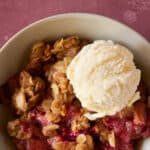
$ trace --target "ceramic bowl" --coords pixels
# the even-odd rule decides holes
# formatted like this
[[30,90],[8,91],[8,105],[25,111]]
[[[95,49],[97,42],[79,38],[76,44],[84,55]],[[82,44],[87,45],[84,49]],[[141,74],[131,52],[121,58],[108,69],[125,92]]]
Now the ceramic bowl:
[[[118,22],[103,16],[96,15],[92,14],[76,13],[72,13],[68,14],[65,14],[49,17],[38,21],[28,26],[13,36],[0,50],[0,85],[5,82],[8,78],[16,72],[21,69],[23,63],[28,56],[31,45],[37,41],[46,39],[51,40],[68,35],[77,35],[84,38],[94,40],[102,39],[105,40],[112,40],[120,43],[130,48],[134,54],[135,60],[138,66],[142,71],[142,76],[150,90],[150,43],[143,37],[139,34],[128,27]],[[8,136],[6,133],[6,123],[10,116],[9,109],[5,105],[0,105],[0,149],[7,150],[13,150],[12,145]],[[143,150],[149,150],[150,144],[150,139],[145,139],[140,149]]]

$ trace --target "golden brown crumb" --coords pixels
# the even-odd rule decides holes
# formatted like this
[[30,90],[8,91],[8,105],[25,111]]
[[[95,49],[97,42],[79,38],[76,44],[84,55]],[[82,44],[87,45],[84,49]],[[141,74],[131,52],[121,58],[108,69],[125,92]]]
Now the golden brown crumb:
[[62,94],[60,93],[58,85],[56,83],[52,83],[51,86],[52,91],[52,95],[54,99],[62,99]]
[[64,48],[68,49],[74,46],[75,46],[79,45],[80,41],[78,37],[79,36],[71,36],[69,37],[65,39],[64,38],[63,44]]
[[52,101],[51,99],[44,99],[41,104],[40,107],[41,105],[41,107],[45,112],[50,110]]
[[51,105],[51,109],[54,114],[59,114],[57,115],[65,116],[66,114],[66,107],[65,103],[61,100],[53,100]]
[[87,139],[86,140],[86,135],[85,134],[81,134],[77,136],[76,141],[78,143],[85,143]]
[[7,126],[8,132],[11,137],[15,137],[17,139],[22,139],[20,140],[29,139],[32,135],[32,133],[30,132],[24,132],[22,128],[21,130],[20,121],[19,119],[15,119],[17,120],[9,121]]
[[35,77],[33,78],[28,72],[24,71],[23,70],[20,74],[20,81],[21,89],[28,95],[26,96],[30,96],[30,97],[39,92],[42,92],[45,88],[45,84],[43,80],[39,77]]
[[48,80],[51,84],[50,86],[52,91],[52,95],[53,99],[57,99],[62,100],[68,103],[68,102],[72,102],[73,98],[75,97],[73,91],[73,90],[66,76],[66,69],[68,64],[70,60],[69,58],[65,58],[64,60],[60,61],[59,61],[53,65],[51,66],[50,67],[46,72],[46,76]]
[[116,145],[115,135],[113,131],[111,131],[108,135],[108,141],[110,145],[110,146],[115,147]]
[[28,110],[33,107],[34,107],[41,97],[43,92],[45,88],[45,82],[39,77],[33,77],[26,71],[22,71],[20,74],[20,91],[22,91],[25,95],[28,108],[25,110]]
[[33,80],[34,88],[34,92],[37,93],[43,91],[45,88],[45,82],[39,77],[35,77]]
[[30,60],[39,59],[43,56],[44,46],[45,48],[45,43],[43,42],[37,42],[37,44],[36,42],[32,48],[31,55],[30,56]]
[[61,118],[62,117],[58,114],[48,111],[47,110],[45,116],[49,123],[50,122],[56,123],[60,122]]
[[67,56],[68,58],[68,56],[70,57],[74,57],[80,49],[81,48],[80,43],[80,41],[78,37],[76,36],[72,36],[64,39],[63,38],[59,40],[56,41],[54,45],[54,49],[51,50],[53,54],[56,54],[57,59],[61,60],[62,59]]
[[75,150],[94,150],[94,145],[92,137],[89,135],[80,134],[80,136],[79,134],[76,140],[77,144]]
[[19,79],[21,87],[24,88],[28,87],[29,86],[33,85],[33,83],[32,76],[26,71],[22,71],[20,74],[20,79]]
[[32,47],[32,51],[31,52],[29,64],[28,67],[31,67],[29,65],[31,65],[31,64],[36,62],[37,63],[46,61],[50,59],[52,54],[51,51],[51,46],[50,45],[43,42],[38,42]]
[[57,134],[56,130],[59,129],[59,125],[55,124],[50,124],[48,125],[43,127],[42,132],[44,136],[47,136],[52,137],[57,135]]
[[86,129],[90,127],[89,120],[85,117],[82,115],[78,115],[72,120],[71,125],[71,129],[74,131],[82,130]]
[[109,130],[108,131],[108,127],[107,129],[103,124],[101,120],[97,120],[97,121],[94,127],[96,133],[98,133],[101,141],[106,141],[113,147],[115,147],[116,144],[114,132]]
[[13,106],[15,109],[17,114],[22,114],[26,112],[28,108],[28,103],[27,105],[26,98],[24,92],[20,90],[16,90],[16,91],[13,96],[12,100]]

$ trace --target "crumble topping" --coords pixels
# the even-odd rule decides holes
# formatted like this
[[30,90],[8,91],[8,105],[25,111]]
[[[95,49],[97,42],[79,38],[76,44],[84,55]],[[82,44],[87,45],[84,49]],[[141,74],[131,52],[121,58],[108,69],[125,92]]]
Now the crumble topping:
[[141,100],[133,104],[133,106],[124,108],[124,109],[112,116],[106,117],[92,121],[88,120],[84,115],[86,113],[94,113],[82,107],[80,102],[74,93],[73,89],[66,76],[66,70],[73,58],[80,50],[83,46],[89,43],[89,41],[81,39],[76,36],[70,36],[68,37],[59,39],[54,42],[37,42],[32,48],[29,60],[27,64],[22,71],[16,74],[7,81],[0,89],[0,100],[11,105],[14,115],[14,120],[9,121],[7,127],[8,133],[16,145],[18,150],[100,150],[133,150],[134,140],[145,137],[150,135],[150,101],[143,84],[140,84],[139,89],[141,96]]

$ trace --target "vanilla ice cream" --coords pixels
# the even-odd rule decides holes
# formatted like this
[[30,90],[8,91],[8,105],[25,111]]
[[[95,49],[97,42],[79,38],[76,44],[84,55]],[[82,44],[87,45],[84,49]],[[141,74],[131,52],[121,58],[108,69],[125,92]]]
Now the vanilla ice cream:
[[141,71],[137,69],[133,61],[133,56],[131,52],[127,48],[119,44],[115,44],[111,41],[107,41],[99,40],[91,44],[84,46],[81,51],[77,54],[68,67],[67,72],[67,76],[70,81],[72,85],[77,98],[78,98],[83,106],[92,112],[84,115],[91,120],[94,120],[108,115],[112,115],[116,113],[127,106],[129,106],[133,103],[140,98],[140,94],[136,91],[140,81]]

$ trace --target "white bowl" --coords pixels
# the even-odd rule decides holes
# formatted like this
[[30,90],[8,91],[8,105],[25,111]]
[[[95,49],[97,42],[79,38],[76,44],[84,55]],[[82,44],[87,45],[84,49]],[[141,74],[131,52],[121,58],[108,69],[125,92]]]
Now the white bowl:
[[[140,68],[142,69],[142,73],[146,82],[150,90],[150,79],[148,79],[150,75],[150,44],[139,34],[134,31],[128,27],[118,22],[108,18],[101,16],[92,14],[74,13],[69,14],[64,14],[46,18],[32,24],[22,30],[15,35],[1,48],[0,53],[0,69],[1,67],[0,76],[0,84],[4,83],[7,79],[9,77],[22,67],[21,66],[27,55],[32,44],[36,41],[46,39],[53,40],[59,37],[75,34],[85,38],[95,40],[100,39],[113,40],[117,42],[121,43],[127,46],[131,49],[135,56],[135,60]],[[9,117],[7,108],[1,105],[0,108],[0,149],[7,150],[12,150],[12,145],[8,144],[10,140],[5,133],[4,129],[2,129],[6,127],[6,122]],[[148,140],[144,140],[144,144],[142,144],[141,150],[149,150],[150,144],[150,139],[146,139]]]

